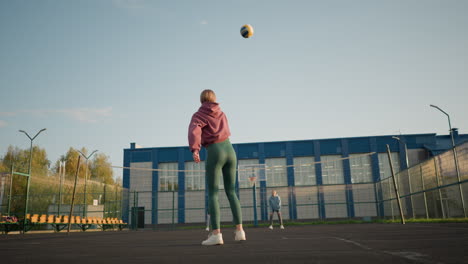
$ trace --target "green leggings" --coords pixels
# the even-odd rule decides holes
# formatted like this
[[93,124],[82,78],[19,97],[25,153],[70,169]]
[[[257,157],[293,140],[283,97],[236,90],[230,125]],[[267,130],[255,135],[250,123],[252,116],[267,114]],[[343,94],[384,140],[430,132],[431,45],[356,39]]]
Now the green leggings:
[[209,145],[207,148],[206,175],[208,190],[208,202],[212,229],[220,229],[220,211],[218,197],[219,184],[222,176],[224,181],[224,186],[225,192],[229,201],[235,225],[242,224],[242,219],[241,206],[235,191],[236,171],[237,161],[235,152],[228,138],[225,141]]

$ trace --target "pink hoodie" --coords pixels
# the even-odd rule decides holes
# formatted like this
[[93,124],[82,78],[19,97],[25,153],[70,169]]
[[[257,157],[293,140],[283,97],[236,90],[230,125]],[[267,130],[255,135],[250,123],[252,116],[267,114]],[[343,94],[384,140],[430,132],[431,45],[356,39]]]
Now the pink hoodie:
[[218,103],[209,102],[205,102],[193,116],[189,125],[188,136],[190,150],[194,153],[198,153],[202,146],[206,147],[211,144],[221,142],[229,138],[231,134],[226,116],[221,110]]

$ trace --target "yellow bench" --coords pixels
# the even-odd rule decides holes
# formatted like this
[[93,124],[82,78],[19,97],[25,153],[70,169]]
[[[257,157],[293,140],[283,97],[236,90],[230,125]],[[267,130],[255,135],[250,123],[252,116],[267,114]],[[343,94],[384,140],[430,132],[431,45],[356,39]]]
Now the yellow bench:
[[94,225],[100,227],[104,231],[109,229],[113,229],[121,230],[127,226],[127,223],[124,223],[121,219],[108,217],[104,218],[98,217],[88,217],[72,216],[70,219],[68,215],[60,215],[32,214],[27,214],[28,225],[27,232],[34,227],[45,225],[51,225],[54,229],[55,232],[59,232],[69,225],[77,225],[83,232],[90,228]]

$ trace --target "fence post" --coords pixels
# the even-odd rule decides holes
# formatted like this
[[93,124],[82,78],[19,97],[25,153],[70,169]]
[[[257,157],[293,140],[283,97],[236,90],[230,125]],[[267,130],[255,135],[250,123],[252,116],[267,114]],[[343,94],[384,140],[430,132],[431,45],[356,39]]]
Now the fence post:
[[[129,189],[127,189],[126,194],[126,204],[125,202],[126,208],[127,222],[130,223],[131,218],[128,218],[129,214],[131,213],[129,209],[130,209],[130,196],[131,194]],[[125,209],[123,208],[124,204],[123,200],[124,198],[124,189],[122,186],[120,189],[120,198],[121,196],[120,203],[120,207],[122,218],[124,214],[123,210]]]
[[62,192],[63,184],[62,175],[65,175],[65,166],[62,166],[62,161],[60,161],[59,168],[59,196],[58,200],[59,200],[58,206],[58,210],[57,214],[60,215],[61,206],[62,202]]
[[153,190],[152,193],[152,222],[153,230],[157,230],[158,228],[158,208],[159,210],[158,203],[158,196],[159,192],[157,190]]
[[427,205],[427,200],[425,187],[423,174],[422,165],[419,165],[420,170],[420,174],[422,186],[422,188],[424,200],[425,209],[426,219],[429,219],[429,215]]
[[390,198],[389,202],[390,200],[390,204],[392,215],[392,220],[395,220],[394,213],[394,205],[393,200],[391,196],[392,192],[391,188],[391,184],[389,180],[388,186],[390,197],[388,198]]
[[318,199],[317,197],[318,203],[318,209],[319,217],[322,221],[323,220],[327,217],[326,216],[324,213],[326,211],[322,208],[325,208],[325,204],[324,200],[322,196],[323,192],[323,186],[321,186],[317,185],[317,193]]
[[[380,181],[377,183],[376,181],[374,184],[374,194],[376,203],[376,207],[377,217],[382,216],[382,212],[380,212],[380,200],[378,196],[378,189],[377,184],[379,184],[380,184]],[[380,185],[380,189],[381,189],[381,185]]]
[[175,192],[173,189],[172,194],[172,229],[174,229],[175,225]]
[[10,181],[9,191],[8,208],[8,216],[12,216],[10,215],[11,211],[10,213],[11,207],[12,192],[13,182],[13,171],[14,169],[13,162],[11,166]]
[[137,199],[137,195],[138,195],[136,190],[135,189],[134,194],[132,213],[133,217],[132,218],[132,222],[133,230],[135,230],[135,232],[138,228],[138,214]]
[[461,201],[463,213],[465,218],[467,218],[467,214],[465,206],[463,191],[461,183],[460,171],[459,170],[458,157],[455,144],[454,145],[453,138],[453,131],[451,131],[452,137],[453,149],[453,153],[455,165],[457,176],[458,183],[460,194]]
[[416,217],[414,206],[413,197],[412,186],[411,181],[411,177],[410,168],[407,169],[408,175],[408,183],[409,187],[410,199],[412,215],[413,219],[417,218]]
[[69,216],[69,220],[67,234],[68,236],[71,228],[71,219],[73,214],[74,204],[76,192],[76,188],[78,176],[78,174],[80,166],[80,162],[81,156],[79,156],[77,164],[77,167],[75,175],[75,179],[73,191],[71,204]]
[[102,205],[103,203],[103,216],[105,219],[106,211],[106,189],[107,185],[105,183],[104,186],[103,200]]
[[139,205],[139,192],[136,192],[136,226],[138,230],[139,216],[139,210],[140,212]]
[[258,227],[258,223],[257,208],[257,203],[256,186],[256,182],[255,180],[252,189],[253,187],[253,205],[254,221],[254,226],[257,227]]
[[405,224],[405,220],[402,209],[400,197],[396,180],[391,157],[390,148],[388,144],[387,145],[387,151],[390,167],[393,181],[397,200],[400,213],[401,221],[402,224]]
[[436,177],[437,184],[439,196],[440,202],[442,213],[443,218],[444,218],[445,220],[446,216],[444,208],[442,195],[440,185],[439,172],[436,160],[436,158],[434,158],[435,178]]
[[115,211],[113,215],[115,216],[113,217],[118,217],[120,219],[122,219],[122,217],[119,217],[118,213],[119,208],[117,207],[119,206],[117,206],[119,202],[118,197],[118,186],[115,186],[115,192],[113,205],[112,207],[113,207]]

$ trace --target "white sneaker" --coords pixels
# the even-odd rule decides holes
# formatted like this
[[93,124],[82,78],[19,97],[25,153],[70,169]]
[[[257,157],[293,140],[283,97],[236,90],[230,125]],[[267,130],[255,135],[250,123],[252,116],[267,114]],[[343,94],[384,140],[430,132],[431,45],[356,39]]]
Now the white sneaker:
[[269,229],[273,230],[273,226],[271,225],[270,224]]
[[281,224],[280,229],[284,229],[284,226],[282,225]]
[[204,230],[209,231],[210,230],[209,227],[205,227],[207,228]]
[[246,239],[245,233],[244,230],[240,230],[242,231],[237,231],[233,232],[235,233],[235,241],[245,241]]
[[217,245],[221,245],[224,244],[223,240],[222,235],[223,234],[219,233],[215,235],[210,233],[210,234],[207,239],[202,242],[202,245],[207,246]]

